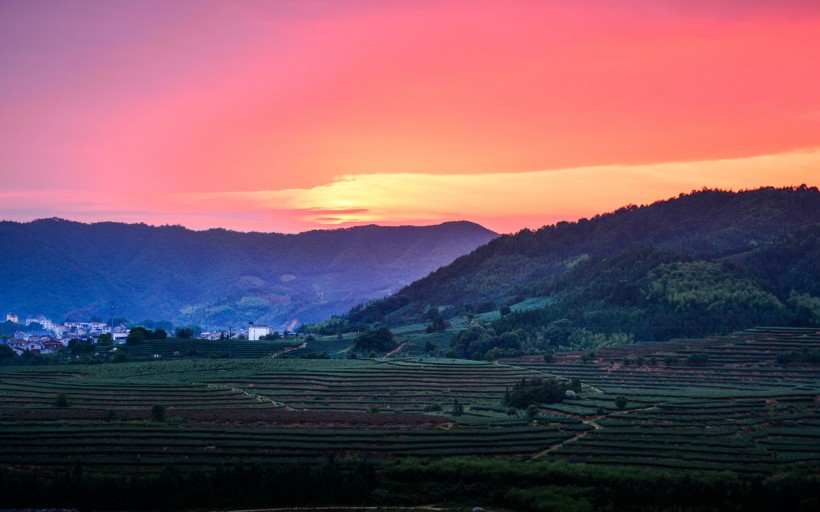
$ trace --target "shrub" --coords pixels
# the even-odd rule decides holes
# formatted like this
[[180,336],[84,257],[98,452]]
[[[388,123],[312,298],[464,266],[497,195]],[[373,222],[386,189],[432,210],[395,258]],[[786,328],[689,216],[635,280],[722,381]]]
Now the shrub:
[[68,407],[68,401],[67,397],[65,393],[59,393],[56,398],[54,403],[55,407],[63,408]]
[[151,412],[153,421],[161,422],[164,421],[166,408],[165,406],[157,404],[153,406]]

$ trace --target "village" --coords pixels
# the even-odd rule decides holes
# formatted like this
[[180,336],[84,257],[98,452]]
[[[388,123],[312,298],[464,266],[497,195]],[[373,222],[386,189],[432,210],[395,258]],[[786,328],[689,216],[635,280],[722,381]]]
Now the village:
[[[16,324],[19,329],[14,331],[9,337],[4,336],[0,337],[0,343],[7,346],[20,356],[26,353],[37,355],[54,354],[68,347],[72,340],[79,340],[86,343],[103,343],[115,345],[127,344],[132,328],[122,324],[113,326],[109,323],[94,321],[85,322],[71,321],[57,323],[41,315],[32,317],[27,315],[21,323],[19,314],[9,312],[5,317],[6,324]],[[235,329],[193,332],[188,329],[180,329],[175,332],[187,331],[183,336],[207,340],[231,339],[256,341],[278,333],[266,325],[255,325],[251,323],[246,327]]]

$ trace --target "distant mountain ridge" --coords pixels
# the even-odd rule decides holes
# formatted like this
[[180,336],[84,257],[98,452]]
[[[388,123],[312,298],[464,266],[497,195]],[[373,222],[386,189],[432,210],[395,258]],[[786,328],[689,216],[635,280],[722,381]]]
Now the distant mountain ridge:
[[154,226],[106,222],[87,224],[53,218],[24,223],[0,221],[0,237],[4,247],[0,252],[0,311],[47,315],[61,321],[65,316],[83,318],[95,314],[108,319],[113,301],[115,314],[133,321],[166,319],[178,324],[194,324],[217,327],[238,326],[253,320],[281,328],[300,322],[314,322],[344,311],[364,300],[383,297],[498,236],[477,224],[464,221],[428,226],[383,227],[372,225],[334,230],[318,230],[298,234],[244,233],[219,229],[192,231],[180,226]]
[[532,297],[552,297],[556,301],[542,313],[515,316],[493,327],[495,334],[520,328],[527,322],[529,335],[557,320],[568,320],[574,327],[608,335],[622,331],[639,339],[657,339],[742,329],[756,324],[802,322],[820,313],[820,191],[815,187],[804,186],[732,192],[706,189],[644,206],[627,206],[616,211],[575,222],[565,222],[500,237],[400,290],[395,296],[353,309],[342,321],[352,328],[378,323],[401,325],[426,321],[432,308],[447,318],[516,303]]

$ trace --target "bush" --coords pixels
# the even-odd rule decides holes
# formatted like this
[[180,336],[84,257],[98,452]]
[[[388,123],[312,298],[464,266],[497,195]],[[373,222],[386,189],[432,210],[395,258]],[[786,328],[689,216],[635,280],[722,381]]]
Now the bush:
[[396,348],[396,343],[392,333],[387,327],[380,327],[377,329],[371,329],[359,335],[355,340],[354,349],[357,351],[373,351],[386,352]]
[[166,408],[164,405],[157,404],[153,406],[151,412],[153,421],[161,422],[164,421]]
[[708,354],[705,352],[698,352],[690,354],[687,358],[687,364],[692,365],[702,365],[708,363]]
[[67,397],[65,393],[61,393],[56,396],[55,403],[54,402],[55,407],[64,408],[69,406]]
[[[555,378],[533,378],[528,381],[524,380],[515,385],[510,393],[505,390],[504,401],[504,405],[508,405],[520,408],[525,408],[528,404],[539,403],[559,403],[563,401],[566,392],[570,387],[569,383],[562,382]],[[580,380],[578,383],[580,390]]]

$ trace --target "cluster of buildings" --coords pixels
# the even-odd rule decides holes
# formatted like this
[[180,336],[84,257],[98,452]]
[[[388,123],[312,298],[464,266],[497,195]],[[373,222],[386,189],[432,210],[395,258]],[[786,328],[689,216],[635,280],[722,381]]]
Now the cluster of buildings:
[[[110,325],[102,322],[66,322],[58,324],[43,316],[27,317],[23,323],[28,326],[36,322],[41,327],[37,330],[19,331],[15,332],[11,339],[0,340],[0,342],[7,345],[20,355],[27,351],[36,354],[52,354],[68,346],[70,340],[77,339],[96,341],[102,334],[110,334],[114,343],[125,343],[130,331],[126,326],[117,326],[112,329]],[[241,328],[235,331],[231,330],[227,333],[223,331],[203,332],[198,338],[213,340],[229,338],[255,341],[273,332],[269,326],[250,323],[247,329]],[[7,321],[20,324],[18,314],[9,313],[5,316]]]
[[[62,324],[58,324],[43,316],[27,317],[22,324],[29,326],[34,323],[39,324],[40,328],[35,330],[21,331],[15,331],[10,339],[2,340],[2,343],[10,347],[20,356],[26,351],[36,354],[46,355],[54,353],[68,346],[69,341],[73,339],[91,339],[96,340],[101,334],[110,334],[115,342],[124,343],[130,330],[123,326],[118,326],[113,329],[107,324],[100,322],[66,322]],[[20,324],[19,315],[10,312],[6,317],[6,321]]]

